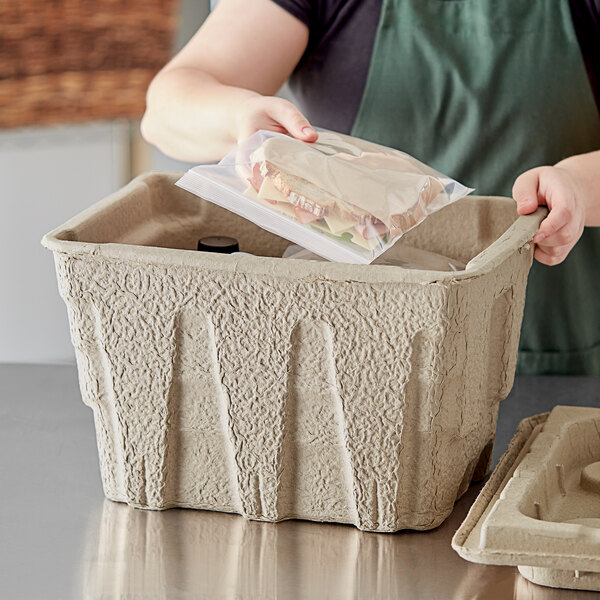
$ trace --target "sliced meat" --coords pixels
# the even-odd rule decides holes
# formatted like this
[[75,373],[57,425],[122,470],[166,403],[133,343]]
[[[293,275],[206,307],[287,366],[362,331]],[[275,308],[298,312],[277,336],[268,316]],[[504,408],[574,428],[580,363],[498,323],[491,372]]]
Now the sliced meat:
[[252,177],[248,178],[248,181],[253,188],[257,193],[259,192],[263,181],[263,175],[261,174],[261,170],[260,163],[255,163],[252,168]]
[[372,224],[358,224],[354,226],[356,230],[363,238],[368,239],[375,239],[381,236],[386,234],[389,230],[385,224],[379,221],[379,222]]
[[312,213],[297,206],[294,206],[293,210],[296,217],[300,223],[305,224],[313,222],[320,220],[320,217],[315,215]]

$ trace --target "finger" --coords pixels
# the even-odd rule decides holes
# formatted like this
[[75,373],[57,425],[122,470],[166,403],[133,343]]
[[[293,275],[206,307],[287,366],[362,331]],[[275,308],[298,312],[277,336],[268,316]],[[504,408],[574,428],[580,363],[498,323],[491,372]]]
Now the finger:
[[537,233],[536,234],[533,239],[536,244],[558,233],[562,228],[573,220],[574,212],[571,201],[557,202],[551,209],[549,214],[542,222]]
[[577,223],[574,219],[564,226],[557,232],[538,242],[538,244],[544,247],[558,247],[576,243],[583,233],[583,224]]
[[550,266],[554,266],[564,261],[567,256],[570,249],[563,252],[554,256],[546,252],[539,246],[535,250],[534,255],[535,259],[541,263]]
[[258,126],[255,122],[251,121],[247,121],[241,126],[239,134],[237,140],[238,144],[241,143],[250,137],[260,129],[267,129],[270,131],[281,133],[287,133],[287,130],[282,126],[276,123],[266,125],[262,125]]
[[280,101],[273,103],[269,110],[269,115],[277,121],[294,137],[303,141],[310,142],[316,141],[318,137],[317,133],[303,114],[290,102],[281,99]]
[[557,246],[549,246],[542,244],[535,246],[547,255],[553,257],[558,257],[567,254],[571,250],[575,243],[570,243],[565,245]]
[[531,213],[535,211],[539,205],[538,194],[540,168],[527,171],[519,176],[514,183],[512,193],[517,205],[517,212],[522,215]]

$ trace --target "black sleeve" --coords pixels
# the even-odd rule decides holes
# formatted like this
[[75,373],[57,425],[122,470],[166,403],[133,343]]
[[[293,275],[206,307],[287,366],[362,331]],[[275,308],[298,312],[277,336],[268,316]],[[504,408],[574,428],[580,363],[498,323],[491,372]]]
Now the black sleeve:
[[576,31],[578,40],[598,109],[600,112],[600,0],[570,0],[570,4],[574,27]]
[[307,48],[301,62],[309,55],[319,43],[327,27],[329,13],[330,14],[341,0],[271,0],[297,18],[307,26],[309,30],[309,38]]
[[315,17],[314,12],[314,3],[309,0],[272,0],[273,2],[281,7],[298,19],[310,28],[314,25],[314,21]]

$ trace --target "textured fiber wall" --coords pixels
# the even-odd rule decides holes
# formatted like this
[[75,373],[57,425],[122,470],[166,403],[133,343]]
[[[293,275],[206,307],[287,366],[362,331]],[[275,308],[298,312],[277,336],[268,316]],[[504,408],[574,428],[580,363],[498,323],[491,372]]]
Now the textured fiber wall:
[[[61,294],[67,303],[84,401],[94,409],[104,486],[107,497],[141,507],[158,509],[181,506],[238,512],[249,518],[274,521],[295,518],[352,523],[364,530],[429,529],[444,521],[472,479],[487,473],[499,404],[512,386],[527,274],[531,261],[530,239],[541,216],[517,221],[518,227],[478,232],[479,239],[501,239],[460,274],[402,270],[394,267],[339,265],[295,261],[293,273],[289,262],[278,259],[205,255],[184,250],[134,245],[187,247],[202,228],[226,218],[221,210],[173,187],[171,176],[152,175],[138,181],[46,237],[45,243],[54,250]],[[274,255],[285,242],[231,215],[232,228],[253,231],[255,253],[263,240],[266,254]],[[470,199],[476,203],[505,207],[514,220],[514,205],[504,199]],[[450,213],[458,220],[470,207],[467,203]]]

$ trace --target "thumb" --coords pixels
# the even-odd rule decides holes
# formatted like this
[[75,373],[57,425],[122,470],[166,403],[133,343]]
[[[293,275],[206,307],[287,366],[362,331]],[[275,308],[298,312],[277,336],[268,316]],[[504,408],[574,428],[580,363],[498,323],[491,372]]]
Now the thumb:
[[302,141],[309,142],[313,142],[317,140],[318,134],[310,124],[306,118],[297,108],[294,104],[286,100],[282,100],[273,104],[269,109],[270,116],[282,125],[290,135]]
[[539,169],[532,169],[520,175],[516,180],[513,187],[512,193],[517,205],[517,210],[520,215],[530,214],[536,210],[538,206],[539,173]]

